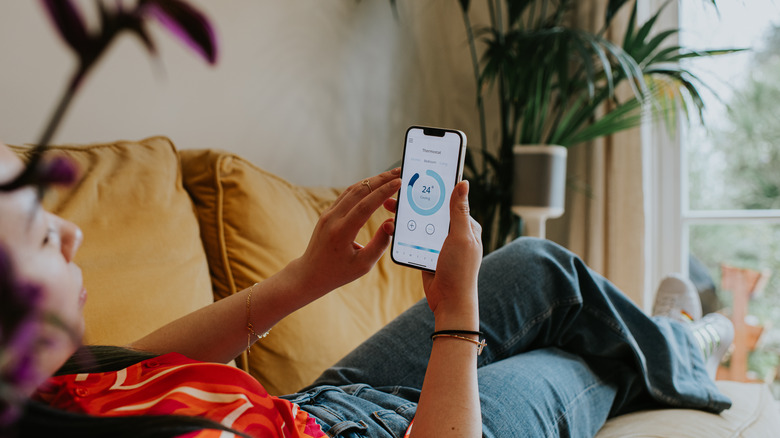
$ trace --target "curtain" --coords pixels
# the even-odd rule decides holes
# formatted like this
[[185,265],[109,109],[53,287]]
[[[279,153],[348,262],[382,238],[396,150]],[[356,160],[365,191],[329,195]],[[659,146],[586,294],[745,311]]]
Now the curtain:
[[[622,290],[638,305],[642,305],[644,292],[645,236],[644,201],[642,167],[642,147],[639,129],[634,129],[592,142],[571,147],[568,152],[568,183],[565,212],[561,218],[548,221],[547,238],[561,244],[579,255],[588,265],[611,281]],[[602,28],[604,11],[607,0],[589,2],[579,2],[577,9],[578,26],[591,30]],[[624,14],[616,18],[607,36],[610,40],[620,42],[630,15],[630,7],[625,7]]]

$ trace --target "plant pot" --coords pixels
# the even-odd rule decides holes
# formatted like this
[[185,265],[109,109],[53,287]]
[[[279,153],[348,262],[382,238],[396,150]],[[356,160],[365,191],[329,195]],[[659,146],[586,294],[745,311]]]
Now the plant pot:
[[566,180],[566,170],[567,150],[564,146],[550,145],[517,145],[513,147],[514,159],[514,179],[512,189],[512,212],[516,214],[522,218],[524,226],[522,234],[541,238],[545,238],[545,223],[547,219],[560,217],[564,211]]

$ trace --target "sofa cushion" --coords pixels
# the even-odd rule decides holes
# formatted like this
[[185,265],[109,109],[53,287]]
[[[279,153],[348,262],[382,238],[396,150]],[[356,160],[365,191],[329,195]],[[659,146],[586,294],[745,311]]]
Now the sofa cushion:
[[[51,190],[43,201],[49,210],[79,225],[86,238],[75,260],[84,271],[84,280],[89,296],[84,310],[86,322],[85,343],[123,345],[138,339],[162,325],[213,301],[206,258],[200,239],[198,225],[190,198],[182,185],[178,156],[172,143],[166,138],[157,137],[139,141],[121,141],[113,143],[54,147],[47,153],[66,155],[76,163],[82,175],[72,187]],[[26,149],[14,148],[23,156]]]
[[[321,212],[335,200],[339,193],[336,189],[299,187],[254,166],[238,156],[211,150],[181,150],[184,184],[195,204],[200,222],[202,237],[208,256],[215,293],[220,296],[227,296],[269,277],[303,253]],[[308,384],[324,370],[397,315],[423,296],[419,272],[395,266],[386,254],[370,273],[290,315],[275,326],[268,336],[252,347],[247,369],[273,394],[291,393]],[[358,242],[366,243],[390,214],[381,208],[370,220],[357,237]]]
[[609,420],[595,438],[611,438],[668,437],[691,438],[706,437],[710,438],[727,437],[758,438],[777,436],[780,426],[779,409],[767,386],[763,384],[742,383],[729,381],[716,381],[718,388],[733,401],[732,407],[718,415],[697,410],[675,409],[667,409],[643,411],[620,416]]

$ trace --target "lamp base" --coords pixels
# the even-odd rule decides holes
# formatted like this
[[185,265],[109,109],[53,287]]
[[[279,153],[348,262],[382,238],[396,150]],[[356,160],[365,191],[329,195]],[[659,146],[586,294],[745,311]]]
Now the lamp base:
[[550,218],[556,218],[561,216],[564,212],[564,208],[548,207],[536,207],[512,206],[512,212],[522,218],[523,222],[523,227],[522,234],[528,236],[541,238],[545,238],[546,232],[546,220]]

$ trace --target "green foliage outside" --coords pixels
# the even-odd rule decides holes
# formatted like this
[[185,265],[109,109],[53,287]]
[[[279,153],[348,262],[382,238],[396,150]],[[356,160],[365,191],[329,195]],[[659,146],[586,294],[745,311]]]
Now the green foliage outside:
[[[766,45],[754,54],[748,78],[738,85],[726,103],[728,107],[725,118],[719,119],[718,123],[709,123],[708,132],[693,133],[688,140],[689,185],[690,207],[695,210],[728,209],[780,209],[780,27],[773,27],[767,36]],[[720,290],[720,265],[725,264],[758,270],[771,269],[772,276],[762,295],[752,298],[749,310],[766,328],[757,350],[750,355],[749,368],[755,378],[775,380],[773,388],[776,397],[780,399],[780,381],[774,377],[780,366],[780,223],[741,223],[737,224],[695,225],[690,228],[690,252],[707,266],[718,289],[719,298],[726,304],[731,304],[730,292]]]

